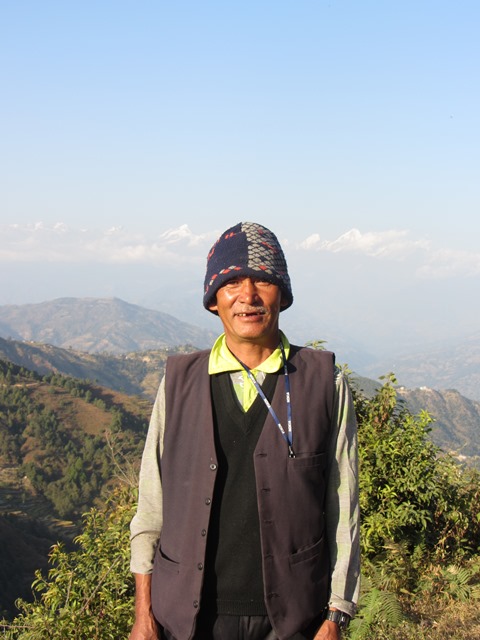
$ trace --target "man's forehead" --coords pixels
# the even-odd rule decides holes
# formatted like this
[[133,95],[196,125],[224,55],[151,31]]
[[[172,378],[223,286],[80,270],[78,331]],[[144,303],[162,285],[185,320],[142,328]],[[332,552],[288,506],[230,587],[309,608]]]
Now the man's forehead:
[[232,277],[227,279],[222,285],[223,286],[233,281],[238,282],[242,282],[246,280],[249,280],[253,282],[268,282],[274,286],[278,286],[274,282],[265,275],[260,274],[258,275],[232,275]]

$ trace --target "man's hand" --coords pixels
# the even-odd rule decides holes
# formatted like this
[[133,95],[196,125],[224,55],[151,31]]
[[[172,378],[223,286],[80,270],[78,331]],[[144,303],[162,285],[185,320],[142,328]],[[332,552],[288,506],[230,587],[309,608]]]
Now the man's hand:
[[135,585],[136,589],[135,602],[135,622],[128,640],[160,640],[158,626],[152,612],[151,605],[151,575],[135,574]]
[[160,640],[158,629],[156,622],[152,614],[152,616],[141,620],[137,619],[136,620],[129,637],[129,640]]
[[329,620],[325,620],[322,624],[314,638],[314,640],[341,640],[341,634],[339,626],[334,622]]

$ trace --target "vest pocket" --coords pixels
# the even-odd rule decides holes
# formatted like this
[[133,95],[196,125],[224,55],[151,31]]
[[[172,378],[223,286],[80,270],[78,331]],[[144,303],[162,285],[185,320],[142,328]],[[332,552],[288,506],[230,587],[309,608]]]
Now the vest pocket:
[[325,467],[327,458],[327,454],[324,452],[313,454],[297,454],[296,457],[288,459],[289,464],[294,468],[315,467]]
[[177,561],[172,560],[163,553],[160,547],[158,547],[156,555],[154,562],[157,566],[160,571],[166,571],[170,573],[177,574],[180,572],[180,565]]
[[290,554],[289,559],[290,564],[296,564],[314,558],[323,553],[325,540],[323,535],[322,538],[314,544],[307,547],[299,550],[294,553]]

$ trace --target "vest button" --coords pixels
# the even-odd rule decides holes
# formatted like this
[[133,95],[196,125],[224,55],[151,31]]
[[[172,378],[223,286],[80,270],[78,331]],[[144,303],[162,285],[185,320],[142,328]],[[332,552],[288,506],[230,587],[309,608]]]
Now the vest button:
[[205,500],[205,504],[208,505],[212,504],[211,503],[211,499],[210,498],[206,498]]
[[213,472],[214,471],[217,469],[217,465],[215,463],[211,463],[213,464],[210,464],[210,468]]
[[193,607],[196,608],[198,608],[199,604],[199,601],[197,600],[196,599],[193,603]]
[[202,529],[201,533],[202,537],[205,537],[207,532],[206,529]]
[[197,567],[199,571],[200,570],[203,570],[203,565],[202,563],[198,563]]

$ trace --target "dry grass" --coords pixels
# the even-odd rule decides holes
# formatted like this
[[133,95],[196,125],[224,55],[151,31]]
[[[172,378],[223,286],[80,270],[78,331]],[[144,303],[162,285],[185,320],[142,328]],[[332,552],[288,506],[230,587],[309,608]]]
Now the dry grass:
[[396,628],[387,628],[377,627],[371,630],[367,640],[480,640],[480,609],[478,601],[464,602],[451,601],[447,604],[443,601],[435,601],[430,599],[427,594],[421,594],[410,614],[409,618]]

